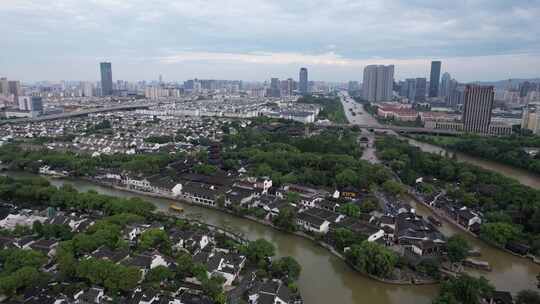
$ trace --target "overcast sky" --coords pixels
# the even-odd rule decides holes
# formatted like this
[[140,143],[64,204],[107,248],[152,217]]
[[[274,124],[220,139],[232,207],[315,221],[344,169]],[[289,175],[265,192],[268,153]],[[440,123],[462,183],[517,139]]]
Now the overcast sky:
[[411,77],[428,77],[430,60],[437,59],[443,60],[443,71],[447,71],[461,81],[540,77],[540,0],[236,0],[0,0],[0,26],[3,30],[0,41],[0,76],[27,81],[40,80],[99,80],[98,62],[112,61],[114,80],[153,80],[161,73],[165,80],[183,80],[196,77],[222,79],[264,80],[272,77],[297,78],[300,66],[309,67],[310,79],[333,81],[362,80],[362,68],[368,64],[396,64],[396,79]]

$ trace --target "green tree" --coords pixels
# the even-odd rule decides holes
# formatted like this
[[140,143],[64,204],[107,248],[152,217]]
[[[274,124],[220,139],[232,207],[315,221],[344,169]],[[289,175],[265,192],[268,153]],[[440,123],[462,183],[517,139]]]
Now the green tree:
[[299,193],[295,192],[287,192],[286,197],[287,201],[291,203],[297,203],[299,202],[301,198]]
[[348,203],[339,207],[339,212],[351,217],[357,217],[360,213],[360,207],[357,205],[353,203]]
[[277,278],[281,278],[285,277],[292,281],[296,281],[299,277],[301,272],[301,266],[294,258],[290,257],[284,257],[280,259],[272,262],[271,269],[272,274]]
[[16,294],[18,290],[23,288],[32,286],[39,285],[38,282],[42,282],[44,278],[44,274],[40,273],[37,269],[29,266],[25,266],[20,268],[14,272],[7,275],[0,276],[0,293],[7,295],[12,295]]
[[484,277],[476,278],[466,275],[462,275],[456,278],[452,278],[442,283],[439,297],[435,301],[434,303],[449,303],[476,304],[480,304],[481,299],[490,297],[494,289],[492,285]]
[[331,235],[335,243],[335,247],[343,251],[347,247],[349,247],[355,244],[359,245],[368,238],[364,235],[360,235],[362,234],[355,233],[348,229],[344,228],[337,228]]
[[450,294],[446,293],[440,295],[432,301],[432,304],[460,304],[462,303],[458,302],[454,296]]
[[176,260],[177,266],[175,269],[175,271],[177,279],[182,280],[187,277],[191,275],[194,267],[194,263],[191,256],[189,254],[185,253],[181,253],[177,256]]
[[540,303],[540,295],[537,291],[529,290],[523,290],[518,293],[515,304],[536,304]]
[[355,186],[359,183],[359,179],[358,176],[355,171],[349,168],[344,170],[335,177],[337,185],[342,187],[349,186]]
[[447,250],[448,258],[451,262],[455,263],[463,261],[467,257],[468,253],[471,248],[468,242],[463,236],[459,235],[454,235],[448,239],[447,244]]
[[275,216],[272,220],[273,225],[280,228],[285,230],[286,231],[291,232],[296,231],[297,227],[296,226],[296,213],[293,207],[292,206],[288,206],[281,209],[277,216]]
[[33,250],[13,249],[7,249],[3,250],[0,250],[0,264],[2,264],[2,273],[8,274],[14,272],[19,269],[24,267],[28,267],[38,269],[48,261],[45,255],[38,251]]
[[34,221],[32,225],[32,231],[33,233],[38,235],[41,236],[43,232],[43,224],[39,221]]
[[174,272],[168,268],[160,265],[150,270],[146,276],[145,277],[145,281],[150,284],[156,288],[160,287],[160,283],[167,282],[165,281],[172,280],[174,277]]
[[275,247],[272,243],[267,241],[263,239],[258,239],[255,241],[249,242],[247,245],[242,247],[241,250],[246,256],[248,260],[255,264],[263,264],[267,262],[269,258],[275,255]]
[[223,292],[223,284],[225,281],[224,277],[217,275],[219,276],[213,276],[210,278],[203,279],[201,282],[201,286],[204,292],[204,294],[209,296],[215,303],[220,304],[226,304],[226,298]]
[[383,189],[387,192],[393,195],[397,196],[405,192],[405,190],[401,184],[400,183],[393,180],[386,180],[382,185]]
[[171,253],[172,249],[171,247],[171,243],[167,234],[163,229],[156,228],[146,230],[142,233],[139,242],[139,248],[144,251],[152,248],[157,249],[165,253]]
[[75,252],[75,247],[74,249],[73,241],[69,241],[61,242],[58,247],[56,254],[55,259],[58,264],[59,271],[61,275],[65,278],[71,279],[76,276],[77,264],[77,260],[74,256]]
[[140,270],[134,267],[128,267],[106,260],[101,260],[93,258],[85,259],[80,262],[77,267],[77,276],[88,280],[92,284],[96,284],[104,286],[108,290],[114,293],[121,291],[129,291],[134,289],[137,285],[141,276]]
[[510,241],[515,239],[519,236],[520,232],[519,228],[512,224],[499,222],[493,223],[486,223],[481,226],[480,236],[484,239],[499,246],[504,247]]
[[392,272],[398,260],[397,255],[391,251],[378,244],[373,242],[368,242],[367,240],[358,245],[353,245],[346,255],[348,260],[360,270],[372,275],[380,277],[388,277]]
[[442,179],[450,181],[454,179],[455,177],[455,169],[453,165],[449,164],[448,164],[443,167],[442,167],[440,171],[440,175]]

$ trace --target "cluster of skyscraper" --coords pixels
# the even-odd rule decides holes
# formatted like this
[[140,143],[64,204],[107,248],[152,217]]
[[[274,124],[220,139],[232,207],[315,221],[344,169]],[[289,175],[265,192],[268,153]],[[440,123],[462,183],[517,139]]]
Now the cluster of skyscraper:
[[42,114],[44,109],[43,106],[42,98],[38,96],[24,96],[20,81],[16,80],[9,80],[6,77],[0,78],[0,96],[2,105],[9,107],[9,113],[11,110],[11,116],[24,117],[35,117]]
[[428,98],[433,101],[443,103],[448,106],[453,107],[463,103],[463,95],[465,86],[461,85],[446,72],[441,76],[442,61],[432,61],[429,82],[428,82],[426,77],[409,78],[396,84],[398,96],[407,98],[409,102],[414,103],[414,102],[421,103],[426,102]]
[[271,97],[277,97],[292,96],[297,92],[301,95],[305,95],[309,93],[309,89],[308,72],[307,68],[301,67],[299,74],[299,79],[298,83],[291,78],[281,81],[277,78],[271,78],[270,82],[270,86],[267,92],[266,96]]
[[[292,96],[296,91],[301,95],[309,94],[309,90],[308,71],[306,67],[301,67],[299,74],[299,81],[297,82],[291,78],[281,81],[277,78],[271,78],[270,85],[265,95],[271,97]],[[231,92],[238,92],[242,87],[242,81],[236,81],[202,80],[192,79],[184,82],[183,89],[187,92],[198,92],[204,90],[215,90],[224,87],[229,88]],[[101,96],[112,96],[114,92],[113,88],[112,67],[110,62],[100,62],[101,82]],[[163,91],[162,84],[162,76],[160,76],[159,88],[149,88],[153,90],[149,90],[147,87],[145,91],[152,91],[152,96],[157,95],[161,96]],[[157,93],[154,91],[160,91]]]

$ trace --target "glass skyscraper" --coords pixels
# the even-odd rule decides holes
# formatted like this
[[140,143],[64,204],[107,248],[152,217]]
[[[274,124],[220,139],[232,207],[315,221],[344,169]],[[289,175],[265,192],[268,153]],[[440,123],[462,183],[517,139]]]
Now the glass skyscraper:
[[441,67],[442,64],[441,61],[432,61],[431,65],[430,82],[429,93],[429,97],[435,97],[439,96],[439,91]]
[[109,96],[113,95],[113,89],[112,70],[111,63],[109,62],[102,62],[101,64],[100,62],[101,78],[102,96]]
[[299,90],[300,94],[304,95],[308,93],[308,72],[307,68],[301,68],[299,74]]

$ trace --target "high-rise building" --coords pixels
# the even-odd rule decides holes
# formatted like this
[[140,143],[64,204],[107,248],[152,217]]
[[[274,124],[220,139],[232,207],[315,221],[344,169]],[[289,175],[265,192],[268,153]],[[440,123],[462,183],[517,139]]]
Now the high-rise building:
[[447,97],[446,98],[446,105],[450,107],[457,108],[458,106],[463,104],[463,99],[464,95],[465,85],[460,84],[454,79],[453,78],[450,82],[449,87],[449,93]]
[[359,89],[359,85],[358,81],[349,81],[348,84],[348,93],[351,95],[355,94]]
[[270,91],[270,97],[280,97],[280,82],[278,78],[271,78]]
[[13,101],[14,100],[17,100],[19,96],[23,95],[22,94],[21,85],[20,86],[20,81],[9,81],[8,84],[9,91],[9,95],[13,95],[14,97]]
[[2,77],[4,78],[0,78],[0,95],[8,96],[9,94],[9,83],[7,79],[8,78]]
[[35,96],[19,96],[18,99],[18,104],[19,110],[23,111],[27,111],[34,112],[36,116],[43,113],[44,108],[43,107],[43,102],[41,97]]
[[286,82],[286,95],[288,96],[292,96],[295,87],[295,83],[293,79],[292,78],[288,78]]
[[101,78],[101,88],[102,96],[109,96],[113,95],[113,86],[112,71],[112,67],[110,62],[102,62],[101,64],[100,62]]
[[430,80],[429,97],[438,97],[439,95],[439,86],[441,67],[442,64],[441,61],[432,61],[431,64]]
[[394,80],[394,66],[392,65],[387,66],[381,65],[369,65],[364,69],[363,86],[362,85],[363,93],[363,98],[369,102],[388,101],[392,99],[393,93],[392,95]]
[[184,81],[184,89],[188,91],[189,91],[193,90],[194,86],[195,80],[186,80],[188,81]]
[[83,97],[92,97],[93,95],[93,86],[91,82],[81,82],[81,89]]
[[451,89],[451,83],[452,79],[450,74],[446,72],[442,75],[441,82],[441,84],[439,92],[439,96],[443,97],[447,97],[450,95]]
[[466,85],[464,92],[464,111],[463,115],[464,131],[475,133],[489,133],[489,128],[491,121],[492,110],[494,101],[494,86],[488,86]]
[[522,122],[521,126],[522,130],[529,130],[534,134],[539,134],[540,132],[540,108],[539,108],[535,105],[528,105],[524,107],[523,111]]
[[304,95],[308,93],[308,72],[307,68],[304,67],[300,69],[299,76],[299,90],[300,94]]
[[519,86],[520,97],[525,97],[527,96],[529,92],[533,91],[536,89],[536,85],[535,84],[528,81],[522,82]]
[[37,113],[42,114],[44,109],[43,106],[43,102],[41,97],[37,96],[32,96],[31,99],[31,106],[29,110]]
[[17,100],[18,100],[18,104],[19,110],[24,111],[29,111],[31,107],[31,97],[29,96],[19,96]]
[[426,98],[427,81],[426,78],[416,78],[416,83],[415,98],[415,102],[425,102]]
[[416,79],[412,78],[414,79],[406,79],[405,84],[404,84],[406,88],[406,95],[405,95],[409,100],[409,102],[415,102],[416,100]]

